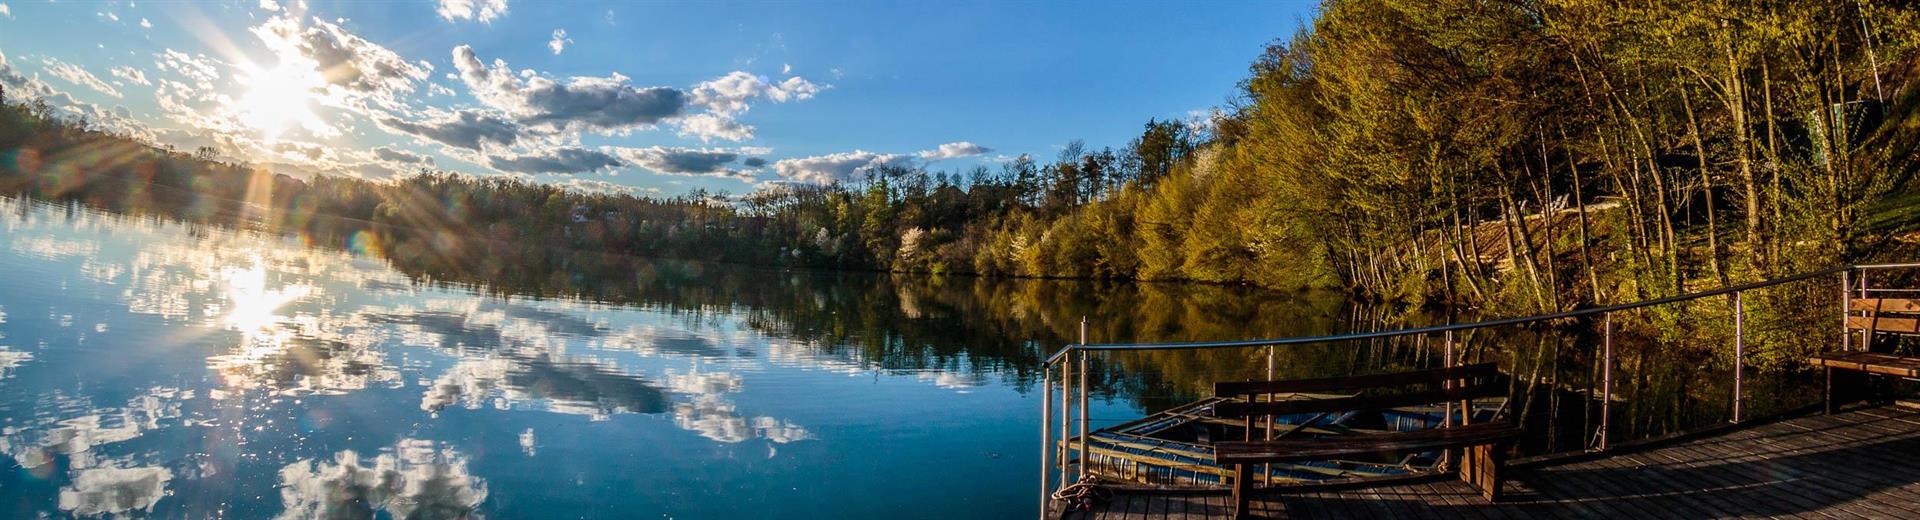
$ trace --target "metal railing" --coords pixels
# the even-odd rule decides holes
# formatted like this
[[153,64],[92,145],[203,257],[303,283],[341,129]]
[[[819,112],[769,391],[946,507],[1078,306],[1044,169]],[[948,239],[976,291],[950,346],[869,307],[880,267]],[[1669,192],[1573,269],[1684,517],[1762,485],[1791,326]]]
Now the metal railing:
[[[1840,266],[1773,279],[1662,298],[1540,315],[1392,330],[1313,336],[1202,342],[1088,344],[1086,319],[1080,323],[1079,341],[1050,354],[1042,364],[1041,474],[1041,516],[1045,516],[1055,488],[1049,476],[1057,467],[1059,488],[1071,485],[1070,470],[1075,466],[1074,451],[1080,454],[1076,476],[1087,479],[1088,427],[1088,353],[1241,348],[1318,344],[1436,334],[1444,334],[1447,362],[1452,363],[1455,332],[1470,330],[1533,324],[1599,315],[1603,321],[1602,332],[1601,403],[1600,422],[1594,436],[1593,450],[1608,450],[1610,407],[1613,401],[1613,313],[1731,294],[1734,322],[1734,358],[1732,423],[1743,422],[1746,309],[1743,294],[1749,291],[1837,275],[1840,283],[1840,332],[1842,350],[1851,351],[1854,345],[1846,323],[1852,297],[1864,298],[1875,292],[1909,292],[1920,293],[1920,289],[1870,287],[1867,274],[1880,270],[1920,268],[1920,262]],[[1060,411],[1059,450],[1052,439],[1054,370],[1059,369]],[[1078,395],[1077,436],[1069,430],[1074,422],[1075,391]],[[1269,355],[1266,378],[1273,378],[1273,358]],[[1871,341],[1871,330],[1863,331],[1862,345]],[[1453,418],[1450,407],[1446,419]]]

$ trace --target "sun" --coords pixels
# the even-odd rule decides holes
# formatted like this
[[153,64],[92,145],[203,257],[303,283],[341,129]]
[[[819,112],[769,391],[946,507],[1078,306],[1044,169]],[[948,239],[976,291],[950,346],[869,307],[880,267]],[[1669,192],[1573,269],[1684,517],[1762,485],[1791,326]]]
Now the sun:
[[233,103],[237,118],[244,125],[262,133],[269,140],[276,139],[285,132],[297,126],[313,130],[325,128],[324,124],[314,112],[312,107],[316,102],[317,79],[310,68],[282,65],[271,68],[245,66],[240,78],[247,91]]

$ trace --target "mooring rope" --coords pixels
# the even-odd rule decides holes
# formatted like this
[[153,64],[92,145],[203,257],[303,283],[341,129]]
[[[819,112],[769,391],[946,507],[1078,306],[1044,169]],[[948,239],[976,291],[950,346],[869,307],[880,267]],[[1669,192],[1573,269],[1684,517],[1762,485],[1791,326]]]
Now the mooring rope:
[[1075,483],[1061,488],[1051,494],[1051,498],[1064,504],[1063,512],[1072,511],[1092,511],[1097,504],[1108,501],[1112,498],[1112,491],[1099,485],[1096,479],[1091,476],[1087,476]]

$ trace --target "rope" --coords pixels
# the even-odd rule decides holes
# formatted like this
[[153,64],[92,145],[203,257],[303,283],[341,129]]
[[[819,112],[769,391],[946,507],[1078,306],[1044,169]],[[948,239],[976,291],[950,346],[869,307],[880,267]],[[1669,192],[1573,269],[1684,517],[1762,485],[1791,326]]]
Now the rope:
[[1096,479],[1091,476],[1085,476],[1080,481],[1055,491],[1051,495],[1052,500],[1064,503],[1063,512],[1070,511],[1080,511],[1091,512],[1095,506],[1102,504],[1110,500],[1113,494],[1111,490],[1099,485]]

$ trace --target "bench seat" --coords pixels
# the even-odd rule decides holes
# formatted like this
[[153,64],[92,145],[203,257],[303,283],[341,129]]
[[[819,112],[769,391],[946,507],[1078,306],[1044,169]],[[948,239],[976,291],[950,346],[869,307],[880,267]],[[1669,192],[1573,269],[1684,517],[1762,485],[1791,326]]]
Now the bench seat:
[[1874,374],[1913,378],[1920,378],[1920,357],[1901,356],[1892,354],[1854,351],[1856,352],[1837,352],[1818,355],[1811,359],[1814,364],[1828,368],[1864,372]]
[[1522,429],[1504,420],[1463,426],[1381,434],[1334,436],[1310,439],[1286,439],[1215,443],[1215,457],[1222,464],[1302,461],[1375,454],[1404,454],[1494,444],[1506,444],[1519,439]]

